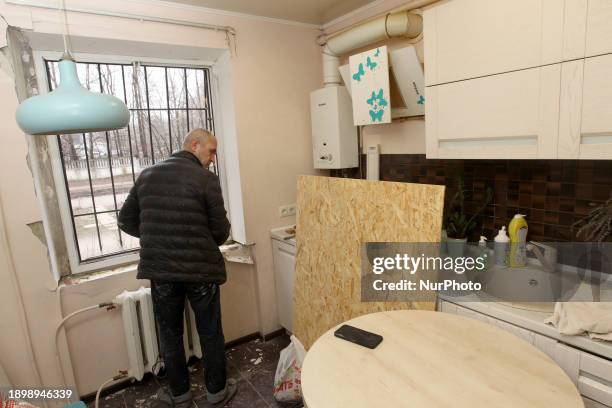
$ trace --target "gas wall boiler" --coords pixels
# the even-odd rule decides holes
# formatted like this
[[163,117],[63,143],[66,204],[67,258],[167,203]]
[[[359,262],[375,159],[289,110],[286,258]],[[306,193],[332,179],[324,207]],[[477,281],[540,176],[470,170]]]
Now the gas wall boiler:
[[358,148],[357,129],[353,124],[353,118],[351,98],[344,86],[328,86],[311,92],[311,117],[314,167],[318,169],[336,169],[358,167]]

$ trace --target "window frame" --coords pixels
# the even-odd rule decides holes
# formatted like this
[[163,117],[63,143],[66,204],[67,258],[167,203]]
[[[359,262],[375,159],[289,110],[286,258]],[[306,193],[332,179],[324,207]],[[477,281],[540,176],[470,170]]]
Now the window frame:
[[[67,249],[70,268],[70,273],[61,275],[73,275],[116,268],[128,264],[139,262],[139,249],[134,249],[84,261],[80,261],[78,250],[77,239],[73,225],[73,220],[65,178],[59,143],[56,135],[45,136],[48,142],[51,167],[56,187],[57,200],[61,216],[61,225]],[[138,57],[116,55],[81,53],[72,53],[75,61],[105,64],[130,64],[137,62],[146,65],[187,68],[205,68],[209,70],[210,93],[213,112],[219,112],[218,79],[214,67],[214,62],[209,61]],[[45,60],[60,60],[63,53],[55,51],[33,51],[36,72],[40,94],[49,92],[49,85]],[[217,154],[217,165],[225,206],[229,216],[227,174],[225,170],[225,162],[223,153],[223,143],[220,143]],[[214,115],[216,133],[222,140],[221,126]],[[45,222],[58,222],[55,220],[45,220]]]

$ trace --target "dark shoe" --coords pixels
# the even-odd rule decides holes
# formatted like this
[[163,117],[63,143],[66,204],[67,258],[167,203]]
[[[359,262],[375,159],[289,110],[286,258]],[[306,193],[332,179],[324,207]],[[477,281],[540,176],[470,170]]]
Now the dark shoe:
[[170,391],[164,388],[160,388],[157,392],[155,396],[156,400],[151,407],[156,408],[166,408],[170,407],[175,408],[191,408],[193,405],[193,397],[190,391],[176,397],[172,396]]
[[237,384],[235,379],[227,379],[226,385],[224,389],[214,394],[207,392],[206,397],[207,401],[211,404],[217,405],[221,405],[227,403],[233,398],[237,391]]

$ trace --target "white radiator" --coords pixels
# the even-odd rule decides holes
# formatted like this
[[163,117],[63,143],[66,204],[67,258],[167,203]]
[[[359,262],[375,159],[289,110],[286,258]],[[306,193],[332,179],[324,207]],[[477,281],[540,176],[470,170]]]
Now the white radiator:
[[[138,291],[125,291],[114,299],[114,303],[121,307],[124,330],[128,355],[128,376],[141,380],[146,372],[151,372],[159,356],[159,344],[153,311],[153,307],[150,288],[141,287]],[[187,359],[193,356],[201,359],[202,353],[196,327],[194,314],[187,301],[185,307],[184,332],[183,339]]]

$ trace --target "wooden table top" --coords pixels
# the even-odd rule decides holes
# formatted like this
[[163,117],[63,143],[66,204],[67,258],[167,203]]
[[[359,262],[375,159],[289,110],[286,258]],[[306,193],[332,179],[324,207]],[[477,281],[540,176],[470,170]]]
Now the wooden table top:
[[371,408],[375,407],[448,408],[505,407],[582,408],[584,405],[577,389],[563,370],[546,355],[522,339],[491,325],[466,317],[437,312],[405,310],[367,314],[344,323],[382,335],[384,339],[376,349],[371,350],[335,337],[333,333],[340,325],[331,329],[319,338],[306,355],[301,377],[304,400],[309,408]]

